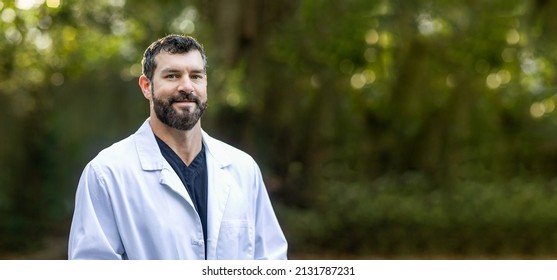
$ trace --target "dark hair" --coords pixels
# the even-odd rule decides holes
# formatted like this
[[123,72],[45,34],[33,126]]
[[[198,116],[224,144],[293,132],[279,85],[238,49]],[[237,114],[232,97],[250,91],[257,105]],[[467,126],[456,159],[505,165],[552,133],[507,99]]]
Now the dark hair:
[[154,42],[146,49],[142,60],[143,74],[150,80],[152,80],[156,66],[155,60],[155,56],[162,52],[167,52],[173,54],[179,54],[186,53],[193,50],[198,50],[202,56],[204,69],[206,72],[206,64],[207,66],[206,56],[204,52],[203,47],[197,40],[190,36],[174,35],[168,35],[162,38],[161,38]]

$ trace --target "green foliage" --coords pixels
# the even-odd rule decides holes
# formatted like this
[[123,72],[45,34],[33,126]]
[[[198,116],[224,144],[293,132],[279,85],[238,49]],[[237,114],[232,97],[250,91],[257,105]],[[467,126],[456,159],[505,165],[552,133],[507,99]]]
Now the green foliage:
[[389,176],[381,177],[367,185],[330,181],[321,195],[322,205],[318,210],[279,207],[285,231],[290,238],[291,254],[295,256],[337,256],[347,255],[353,258],[393,258],[397,259],[420,258],[489,258],[531,258],[535,259],[551,257],[557,248],[557,234],[553,229],[556,225],[557,185],[553,182],[517,179],[497,182],[460,181],[454,184],[451,189],[434,189],[422,175],[409,173],[402,176],[393,177]]

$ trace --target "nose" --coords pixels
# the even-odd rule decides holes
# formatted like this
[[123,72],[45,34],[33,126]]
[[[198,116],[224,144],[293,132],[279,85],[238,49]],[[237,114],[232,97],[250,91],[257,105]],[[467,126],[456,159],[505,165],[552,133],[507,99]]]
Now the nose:
[[180,80],[177,90],[180,92],[185,92],[189,93],[194,91],[193,83],[191,79],[186,75],[184,75]]

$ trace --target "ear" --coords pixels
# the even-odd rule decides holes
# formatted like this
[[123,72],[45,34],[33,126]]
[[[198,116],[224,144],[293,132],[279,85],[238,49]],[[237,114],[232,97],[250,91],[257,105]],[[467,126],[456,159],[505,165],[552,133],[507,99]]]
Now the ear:
[[139,78],[139,85],[145,98],[149,100],[151,99],[151,86],[152,86],[151,82],[145,75],[141,75]]

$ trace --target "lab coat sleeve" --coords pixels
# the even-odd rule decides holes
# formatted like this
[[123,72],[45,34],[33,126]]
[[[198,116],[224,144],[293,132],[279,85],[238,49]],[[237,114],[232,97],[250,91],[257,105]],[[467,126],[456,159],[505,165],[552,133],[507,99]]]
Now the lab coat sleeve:
[[274,211],[267,191],[262,178],[261,172],[258,166],[254,165],[255,178],[257,187],[256,210],[256,219],[255,254],[254,259],[283,260],[287,259],[287,242]]
[[106,182],[99,170],[100,169],[90,162],[85,168],[81,176],[76,193],[75,208],[69,236],[68,255],[69,259],[122,259],[124,254],[124,249],[118,231],[110,196],[107,190]]

